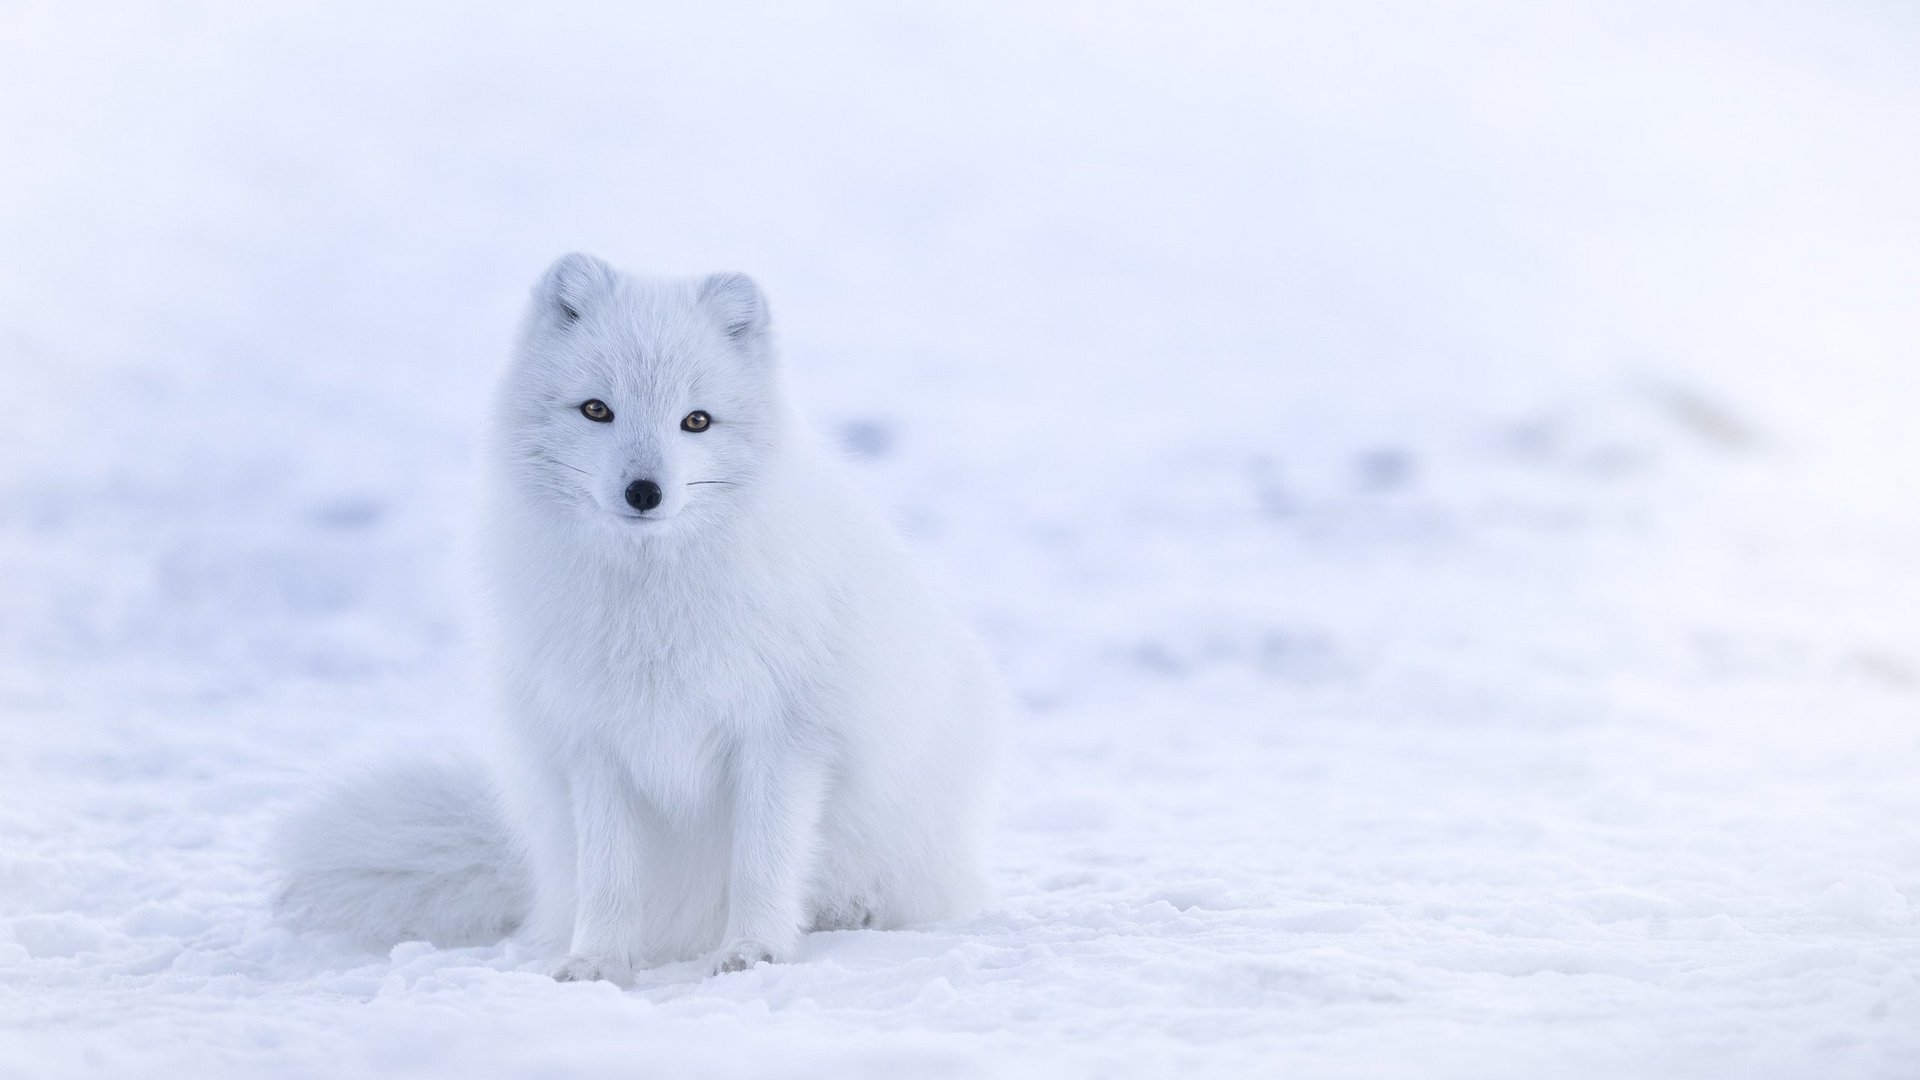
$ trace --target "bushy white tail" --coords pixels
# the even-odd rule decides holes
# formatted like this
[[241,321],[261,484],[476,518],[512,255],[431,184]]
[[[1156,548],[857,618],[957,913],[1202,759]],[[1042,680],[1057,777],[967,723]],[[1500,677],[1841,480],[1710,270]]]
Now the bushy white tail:
[[395,764],[336,786],[288,823],[278,842],[284,884],[277,900],[281,911],[304,929],[347,933],[366,947],[384,949],[406,940],[426,940],[445,948],[501,941],[525,920],[531,905],[531,881],[525,862],[502,817],[495,788],[483,768],[473,762]]

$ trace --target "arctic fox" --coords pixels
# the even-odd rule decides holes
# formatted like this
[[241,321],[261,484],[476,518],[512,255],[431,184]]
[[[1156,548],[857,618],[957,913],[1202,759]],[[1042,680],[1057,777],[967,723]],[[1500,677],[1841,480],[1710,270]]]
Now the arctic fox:
[[805,930],[893,926],[960,914],[978,901],[990,761],[1002,713],[1002,690],[981,648],[934,600],[880,521],[803,431],[785,401],[761,290],[740,273],[670,281],[640,280],[578,253],[561,258],[539,282],[493,414],[480,550],[490,651],[504,723],[495,768],[414,764],[338,789],[285,831],[283,905],[309,926],[350,932],[371,945],[421,937],[445,945],[489,942],[513,932],[555,956],[555,979],[630,981],[635,967],[706,956],[717,973],[790,958]]

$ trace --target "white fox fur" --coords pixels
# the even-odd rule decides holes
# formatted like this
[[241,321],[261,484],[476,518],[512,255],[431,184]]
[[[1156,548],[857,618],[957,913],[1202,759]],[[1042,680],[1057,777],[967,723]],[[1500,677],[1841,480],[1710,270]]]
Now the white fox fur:
[[[708,955],[717,971],[788,958],[808,928],[891,927],[960,913],[978,900],[990,754],[1002,712],[999,684],[976,642],[937,604],[881,522],[792,416],[773,355],[765,301],[751,279],[731,273],[690,281],[638,281],[588,256],[568,255],[542,278],[497,402],[489,445],[487,507],[480,537],[491,658],[506,722],[492,781],[472,767],[414,767],[338,790],[288,829],[285,905],[312,926],[350,932],[372,945],[419,937],[449,945],[494,939],[512,930],[556,955],[555,978],[629,980],[633,967]],[[645,479],[658,485],[659,505],[628,504],[628,486]],[[582,415],[590,399],[612,411],[605,423]],[[712,418],[703,431],[682,428],[696,410]]]

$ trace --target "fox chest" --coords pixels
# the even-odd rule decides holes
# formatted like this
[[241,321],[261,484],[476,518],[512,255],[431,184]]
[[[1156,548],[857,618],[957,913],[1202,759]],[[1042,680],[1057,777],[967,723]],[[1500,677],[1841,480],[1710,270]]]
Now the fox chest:
[[722,783],[730,752],[744,740],[785,739],[809,712],[807,705],[824,658],[805,632],[750,617],[728,619],[721,611],[687,610],[669,604],[600,608],[587,603],[531,622],[518,644],[522,653],[518,665],[539,713],[557,728],[550,735],[585,752],[618,753],[644,788],[678,803]]

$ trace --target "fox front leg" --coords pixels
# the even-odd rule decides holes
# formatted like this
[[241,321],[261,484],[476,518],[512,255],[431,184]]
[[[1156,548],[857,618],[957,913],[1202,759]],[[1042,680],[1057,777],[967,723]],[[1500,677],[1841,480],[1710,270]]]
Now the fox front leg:
[[729,872],[729,907],[723,944],[713,961],[714,974],[740,971],[762,962],[782,962],[790,957],[799,940],[807,917],[802,890],[812,868],[825,786],[825,770],[819,762],[805,759],[794,747],[743,748],[738,756],[733,795],[733,839]]
[[629,948],[640,926],[643,873],[641,822],[642,807],[631,782],[613,762],[602,759],[586,763],[572,776],[570,788],[576,851],[575,913],[569,953],[551,972],[558,981],[610,981],[623,987],[632,983],[633,963]]

